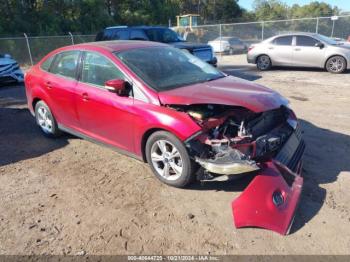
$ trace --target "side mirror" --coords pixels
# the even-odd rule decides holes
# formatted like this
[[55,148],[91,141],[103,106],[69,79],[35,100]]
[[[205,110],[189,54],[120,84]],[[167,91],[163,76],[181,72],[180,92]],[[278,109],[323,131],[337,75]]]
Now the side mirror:
[[127,82],[125,80],[119,79],[113,79],[105,82],[105,88],[111,92],[115,93],[119,95],[123,95],[125,93],[126,87]]
[[320,49],[324,48],[325,45],[321,42],[317,42],[315,45],[315,47],[319,47]]
[[12,59],[10,58],[12,58],[10,54],[4,54],[4,58]]

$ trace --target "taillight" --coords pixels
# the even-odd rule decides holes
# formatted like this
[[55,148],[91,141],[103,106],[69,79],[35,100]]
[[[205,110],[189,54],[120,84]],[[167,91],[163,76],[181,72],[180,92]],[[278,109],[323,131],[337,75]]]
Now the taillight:
[[249,46],[248,48],[248,52],[249,52],[255,47],[253,46]]

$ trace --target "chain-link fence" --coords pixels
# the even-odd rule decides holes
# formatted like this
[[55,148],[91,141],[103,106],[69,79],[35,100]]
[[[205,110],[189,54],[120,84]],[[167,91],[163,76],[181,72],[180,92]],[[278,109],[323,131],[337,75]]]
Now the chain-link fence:
[[284,33],[301,32],[309,32],[318,33],[335,38],[347,39],[350,35],[350,15],[345,16],[322,17],[314,18],[307,18],[284,20],[253,22],[225,24],[207,25],[203,25],[190,28],[188,27],[176,27],[172,28],[181,36],[192,42],[203,43],[224,37],[235,37],[239,38],[248,45],[252,43],[259,42],[272,36]]
[[[207,43],[221,37],[238,37],[247,45],[261,41],[277,34],[295,32],[313,32],[322,34],[327,36],[346,39],[350,36],[350,15],[345,16],[308,18],[284,20],[226,24],[206,25],[198,26],[190,28],[186,27],[177,27],[173,28],[181,36],[185,37],[187,41],[199,43]],[[7,53],[12,55],[22,66],[35,64],[44,56],[51,51],[60,47],[75,44],[94,41],[96,35],[77,35],[69,33],[68,35],[60,36],[50,36],[28,37],[24,34],[24,37],[0,38],[0,53]]]
[[22,66],[29,66],[36,63],[42,59],[45,55],[54,50],[60,47],[87,42],[91,42],[95,40],[95,35],[75,35],[71,34],[62,36],[48,36],[28,37],[25,33],[23,37],[4,38],[0,38],[0,54],[9,54]]

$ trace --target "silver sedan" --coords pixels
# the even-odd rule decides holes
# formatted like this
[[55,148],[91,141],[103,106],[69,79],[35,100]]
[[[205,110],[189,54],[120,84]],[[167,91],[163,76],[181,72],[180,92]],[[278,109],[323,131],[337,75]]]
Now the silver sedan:
[[267,70],[274,66],[308,67],[323,68],[332,73],[343,73],[346,69],[350,69],[350,47],[341,43],[335,41],[323,35],[310,33],[294,33],[275,36],[265,40],[258,44],[251,45],[248,50],[247,57],[248,62],[256,64],[258,69],[263,70]]

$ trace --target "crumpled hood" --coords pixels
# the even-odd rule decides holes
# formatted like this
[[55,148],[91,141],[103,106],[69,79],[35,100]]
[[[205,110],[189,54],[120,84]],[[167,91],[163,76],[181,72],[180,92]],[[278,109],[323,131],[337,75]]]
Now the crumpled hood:
[[261,112],[277,108],[286,103],[286,99],[276,92],[272,90],[252,82],[231,76],[227,76],[213,81],[186,86],[163,92],[159,92],[159,99],[162,104],[175,104],[179,105],[202,104],[217,104],[239,106],[246,108],[254,112]]

